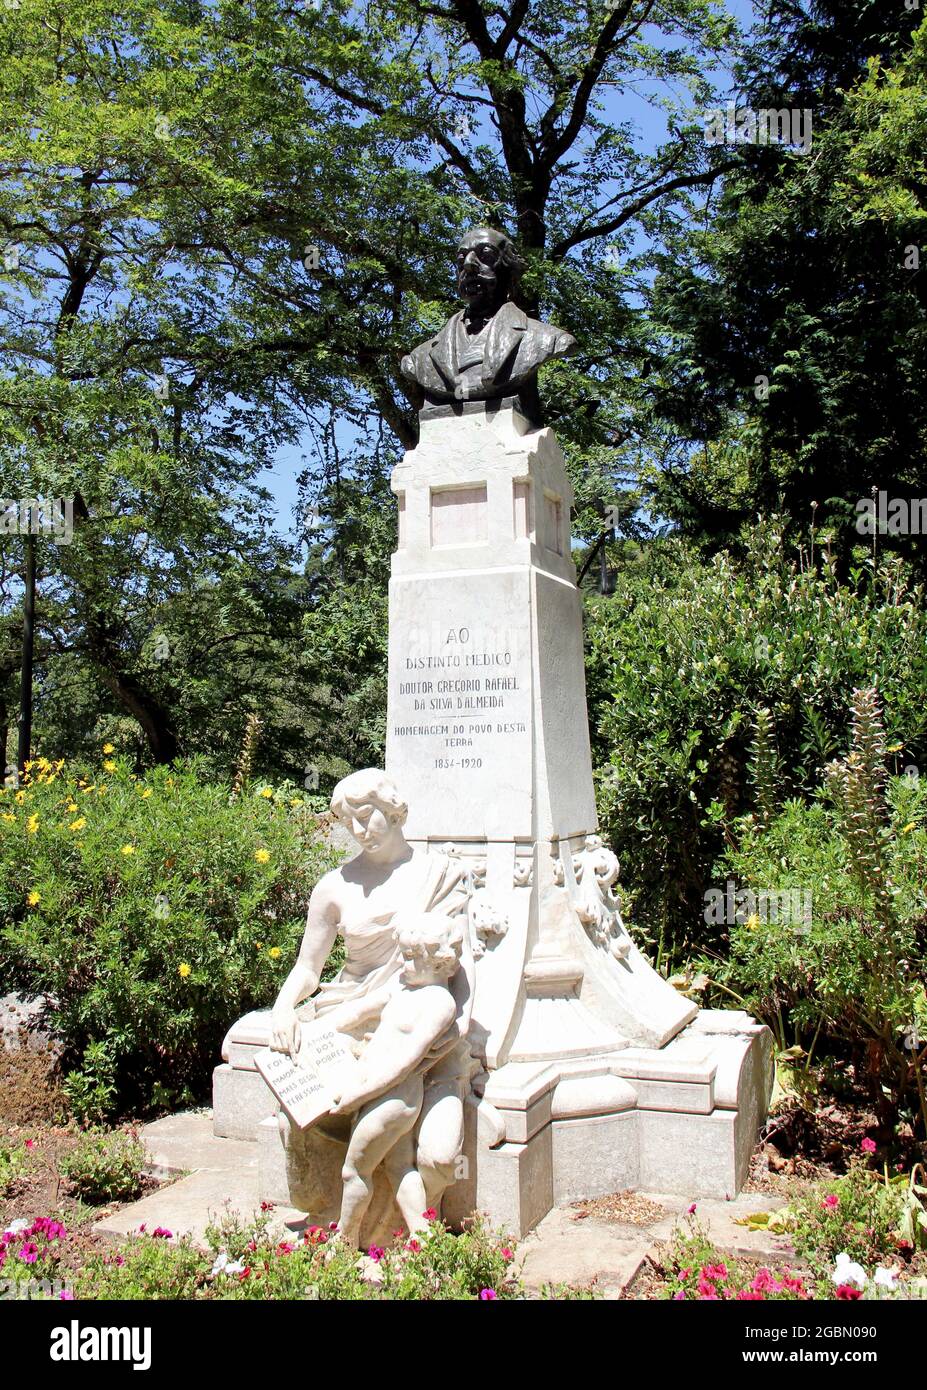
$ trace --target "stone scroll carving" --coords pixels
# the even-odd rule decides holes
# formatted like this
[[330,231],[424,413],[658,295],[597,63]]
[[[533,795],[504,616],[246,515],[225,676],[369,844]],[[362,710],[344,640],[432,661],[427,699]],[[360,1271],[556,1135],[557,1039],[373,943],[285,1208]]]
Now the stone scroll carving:
[[584,848],[571,858],[577,887],[576,912],[593,942],[617,960],[623,960],[630,952],[631,941],[622,920],[618,901],[612,890],[619,877],[619,861],[612,851],[605,846],[600,836],[593,834],[585,837]]

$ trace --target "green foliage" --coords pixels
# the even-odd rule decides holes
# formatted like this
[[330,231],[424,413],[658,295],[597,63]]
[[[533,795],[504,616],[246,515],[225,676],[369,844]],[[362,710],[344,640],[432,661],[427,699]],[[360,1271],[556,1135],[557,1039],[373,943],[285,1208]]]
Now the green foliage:
[[275,1239],[269,1232],[271,1216],[266,1211],[249,1222],[227,1214],[215,1220],[207,1230],[208,1252],[193,1247],[187,1238],[172,1242],[169,1232],[142,1233],[125,1246],[118,1257],[94,1255],[84,1264],[73,1284],[75,1297],[99,1299],[200,1298],[235,1300],[470,1300],[483,1298],[514,1299],[525,1295],[511,1271],[512,1244],[490,1232],[479,1218],[457,1237],[435,1220],[417,1240],[402,1240],[362,1258],[332,1232],[310,1226],[300,1238]]
[[[927,466],[927,415],[922,384],[927,364],[927,306],[915,256],[924,257],[924,31],[922,14],[893,0],[818,0],[773,11],[761,20],[736,72],[739,107],[807,109],[813,114],[813,147],[805,154],[776,146],[742,146],[707,216],[674,226],[656,259],[660,269],[651,302],[654,320],[663,330],[650,377],[655,411],[689,446],[685,462],[656,479],[654,509],[711,545],[739,542],[758,516],[774,508],[787,514],[793,534],[826,527],[844,564],[858,545],[855,505],[876,487],[900,498],[920,493]],[[898,549],[924,574],[924,544],[917,534],[879,542]]]
[[919,777],[893,777],[885,784],[885,740],[873,691],[855,692],[853,746],[846,758],[829,768],[830,805],[823,797],[810,805],[792,799],[767,827],[748,815],[734,827],[734,842],[717,867],[741,885],[778,891],[797,888],[812,898],[811,920],[770,921],[755,916],[730,926],[730,957],[716,968],[715,978],[744,999],[775,1030],[781,1047],[786,1047],[790,1030],[813,1047],[819,1036],[828,1046],[847,1045],[856,1050],[858,1069],[888,1122],[901,1107],[914,1105],[926,1133],[925,1068],[927,1061],[927,929],[927,895],[927,793]]
[[315,819],[293,791],[248,787],[242,797],[230,798],[228,787],[204,781],[199,765],[156,769],[143,779],[132,776],[123,763],[109,757],[91,773],[37,762],[21,788],[0,791],[0,981],[4,987],[52,995],[56,1002],[55,1026],[65,1046],[66,1089],[81,1118],[94,1122],[117,1108],[174,1106],[204,1096],[229,1021],[274,997],[297,952],[308,896],[320,873],[336,862],[317,837]]
[[[863,570],[842,583],[828,565],[822,571],[790,563],[776,522],[762,525],[745,560],[735,560],[722,552],[706,563],[678,540],[654,544],[638,564],[618,571],[614,596],[587,600],[587,680],[599,811],[603,830],[625,867],[625,886],[633,889],[632,919],[672,963],[712,938],[703,916],[705,890],[725,880],[717,859],[728,841],[738,814],[767,813],[790,797],[813,798],[827,761],[849,745],[853,688],[877,685],[882,699],[895,769],[922,762],[927,754],[924,691],[927,680],[927,633],[921,589],[908,587],[898,564],[887,564],[876,577]],[[777,769],[765,753],[757,787],[756,723],[760,710],[769,710]],[[752,881],[773,888],[780,877]]]
[[[838,1254],[844,1253],[868,1270],[888,1257],[897,1254],[900,1235],[899,1227],[904,1207],[904,1196],[898,1185],[885,1182],[859,1158],[852,1161],[847,1174],[830,1182],[815,1185],[810,1191],[791,1200],[789,1204],[789,1230],[796,1252],[821,1282],[829,1280]],[[907,1185],[907,1178],[902,1176],[902,1184]]]
[[661,1293],[662,1297],[675,1300],[726,1301],[749,1299],[755,1301],[802,1301],[813,1297],[803,1277],[787,1268],[775,1271],[762,1267],[758,1270],[736,1257],[719,1254],[696,1216],[691,1212],[682,1227],[677,1226],[670,1242],[661,1256],[661,1266],[665,1280]]
[[0,1139],[0,1197],[5,1197],[12,1194],[31,1166],[31,1154],[24,1143],[11,1143]]
[[146,1149],[132,1129],[84,1133],[74,1148],[65,1154],[60,1164],[60,1171],[70,1182],[75,1196],[91,1205],[133,1200],[141,1193],[142,1176],[147,1163]]

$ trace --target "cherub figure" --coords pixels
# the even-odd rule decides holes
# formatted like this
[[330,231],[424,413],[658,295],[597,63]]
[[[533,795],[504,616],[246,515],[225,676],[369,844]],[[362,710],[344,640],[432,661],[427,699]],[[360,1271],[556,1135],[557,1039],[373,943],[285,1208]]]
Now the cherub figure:
[[426,1072],[436,1059],[443,1056],[455,1037],[457,1004],[447,985],[459,966],[463,941],[463,925],[460,920],[433,913],[401,914],[395,932],[403,964],[397,980],[391,988],[337,1008],[330,1020],[341,1030],[355,1029],[376,1018],[378,1024],[361,1052],[359,1067],[350,1087],[337,1097],[331,1114],[355,1114],[342,1173],[343,1195],[339,1226],[344,1239],[358,1246],[362,1223],[373,1194],[373,1175],[382,1162],[409,1232],[424,1229],[428,1195],[416,1162],[414,1130],[422,1110]]

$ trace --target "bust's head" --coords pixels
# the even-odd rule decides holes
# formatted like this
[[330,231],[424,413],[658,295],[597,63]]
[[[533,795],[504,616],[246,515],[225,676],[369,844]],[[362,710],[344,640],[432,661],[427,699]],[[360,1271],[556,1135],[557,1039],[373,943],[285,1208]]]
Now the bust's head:
[[458,245],[456,260],[457,282],[459,294],[472,308],[480,308],[493,312],[508,299],[524,268],[524,264],[510,239],[502,233],[492,228],[478,227],[466,233]]

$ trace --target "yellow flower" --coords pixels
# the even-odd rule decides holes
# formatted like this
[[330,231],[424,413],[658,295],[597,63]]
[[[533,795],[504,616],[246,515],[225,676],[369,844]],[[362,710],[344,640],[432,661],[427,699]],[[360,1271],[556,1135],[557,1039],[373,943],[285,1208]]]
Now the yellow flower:
[[260,794],[263,798],[268,799],[272,798],[273,794],[272,788],[267,787],[261,788]]
[[181,978],[187,978],[191,973],[191,967],[187,962],[182,962],[178,967],[178,972]]
[[2,819],[8,822],[16,823],[15,822],[16,819],[15,814],[6,812],[2,814]]
[[72,814],[78,811],[78,806],[76,802],[71,801],[67,806],[67,811]]
[[115,750],[114,745],[108,742],[103,745],[102,752],[106,755],[112,754]]
[[904,827],[903,826],[901,833],[905,834],[916,828],[916,822],[911,822]]
[[33,907],[37,905],[40,901],[41,896],[37,891],[33,890],[28,893],[27,898],[27,902],[28,906]]
[[296,799],[291,799],[290,804],[293,808],[304,804],[302,799],[294,798]]
[[103,766],[105,771],[112,773],[116,770],[117,764],[113,761],[108,759],[104,761]]
[[263,864],[268,862],[270,858],[269,850],[264,849],[258,849],[255,853],[254,857],[257,862]]
[[69,825],[69,829],[72,831],[80,831],[84,829],[87,823],[85,817],[80,817]]
[[145,788],[141,793],[141,799],[147,799],[151,797],[152,793],[151,788]]
[[747,918],[745,925],[751,930],[755,930],[759,928],[761,924],[760,917],[754,913]]
[[261,942],[257,942],[256,944],[255,942],[256,950],[258,950],[259,951],[263,949],[263,943]]
[[125,856],[132,856],[135,852],[135,845],[127,844],[122,846],[120,852]]
[[29,834],[33,834],[37,833],[39,826],[39,819],[37,815],[33,814],[29,818],[27,822],[27,830]]
[[270,948],[268,952],[270,958],[275,959],[279,958],[281,954],[281,949],[275,946]]
[[17,791],[15,797],[16,803],[22,805],[25,800],[25,793],[22,791]]

